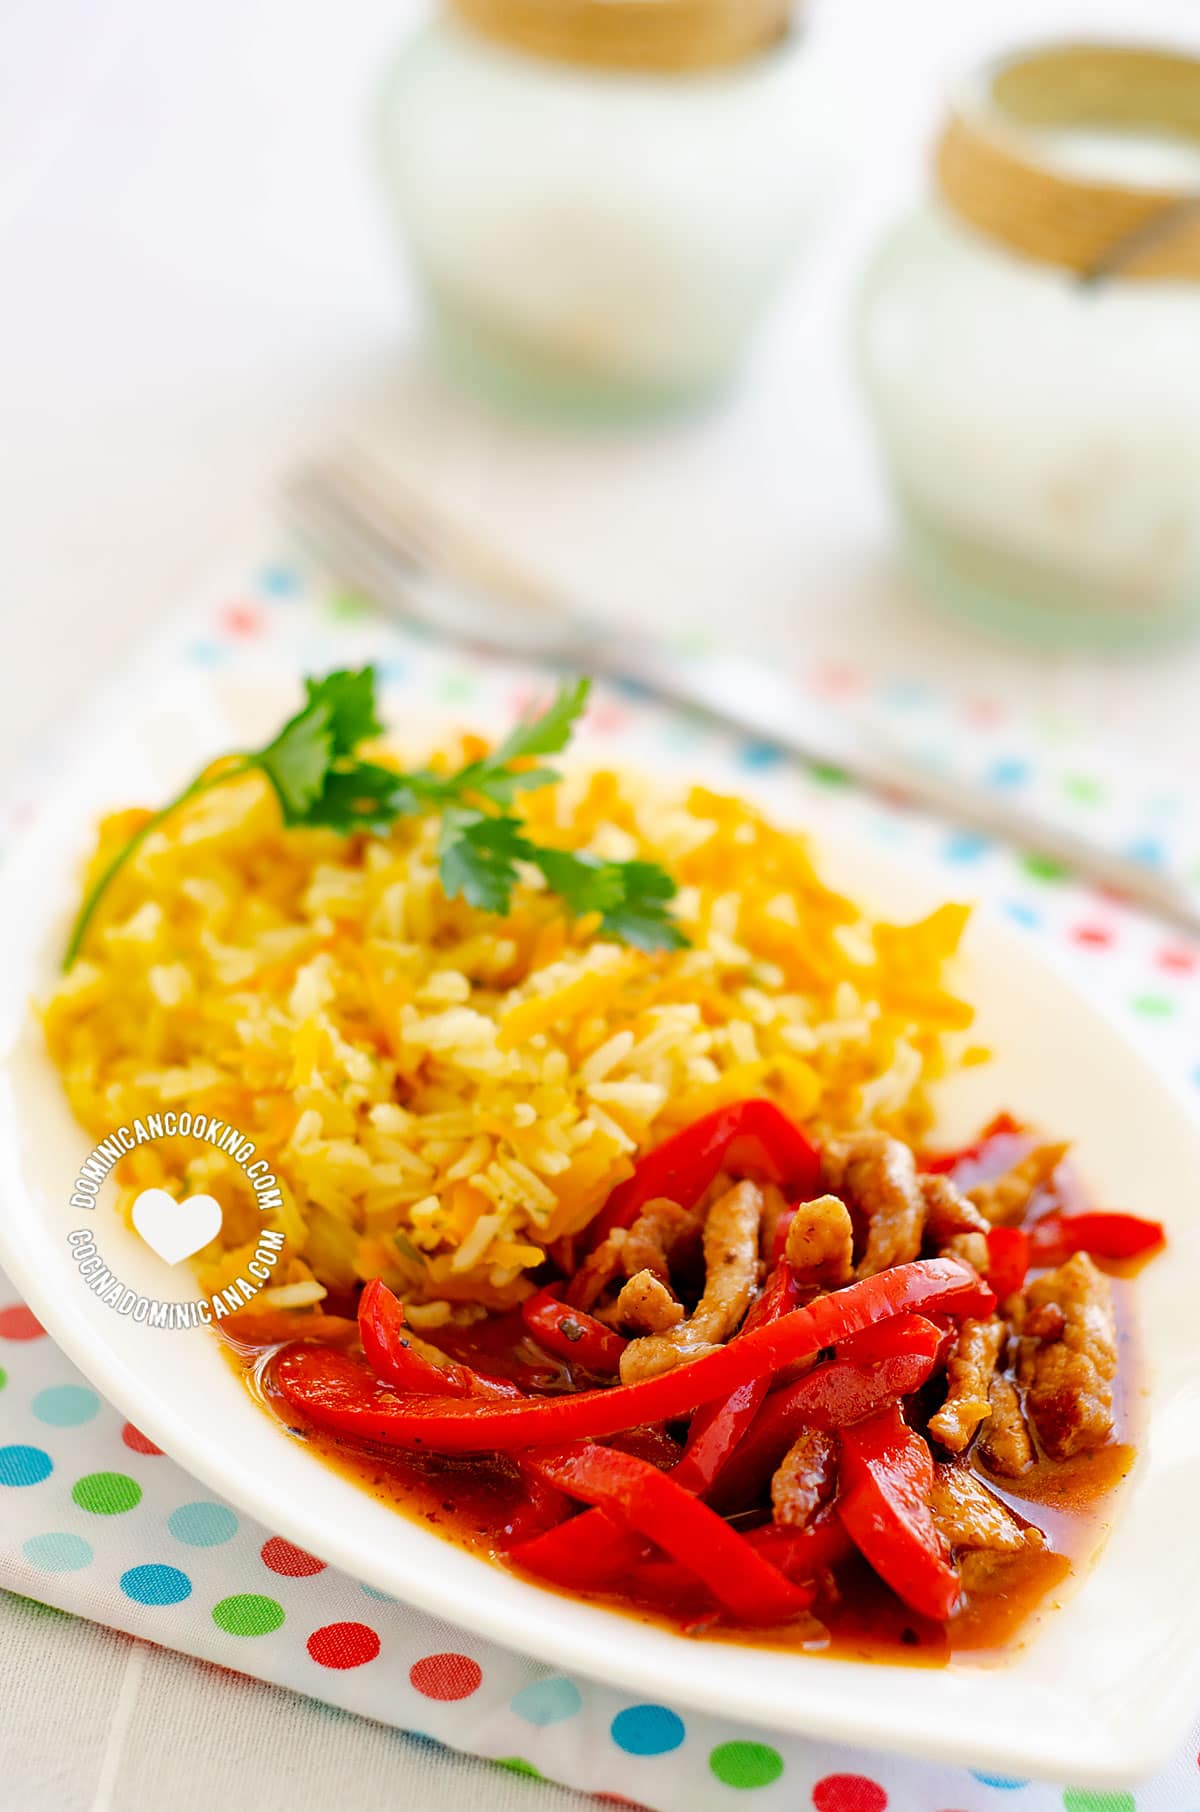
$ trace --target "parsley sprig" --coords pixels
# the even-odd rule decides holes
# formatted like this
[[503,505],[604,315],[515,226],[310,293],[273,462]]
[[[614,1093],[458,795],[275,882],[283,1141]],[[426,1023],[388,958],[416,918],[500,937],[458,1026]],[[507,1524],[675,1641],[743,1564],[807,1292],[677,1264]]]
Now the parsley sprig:
[[74,963],[105,892],[145,840],[184,803],[253,769],[262,772],[276,793],[285,825],[329,829],[340,833],[387,832],[399,817],[438,814],[438,868],[445,892],[489,913],[506,914],[523,868],[536,870],[574,916],[598,915],[602,932],[645,951],[677,949],[688,942],[669,910],[676,886],[663,868],[643,860],[612,861],[533,842],[515,808],[520,794],[555,782],[558,772],[540,759],[563,751],[587,702],[590,680],[567,681],[542,714],[520,721],[491,752],[447,775],[425,768],[405,772],[358,757],[358,747],[381,734],[373,667],[305,679],[305,704],[261,750],[237,752],[212,765],[138,828],[96,877],[83,900],[66,948],[64,969]]

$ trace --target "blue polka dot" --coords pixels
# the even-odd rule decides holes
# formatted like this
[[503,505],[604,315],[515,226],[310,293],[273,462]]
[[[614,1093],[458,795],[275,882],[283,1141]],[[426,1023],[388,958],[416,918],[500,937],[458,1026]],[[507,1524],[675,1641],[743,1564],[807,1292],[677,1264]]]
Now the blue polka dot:
[[121,1591],[134,1602],[150,1606],[174,1605],[181,1602],[190,1596],[192,1589],[191,1579],[176,1567],[153,1563],[132,1567],[120,1576]]
[[1024,785],[1029,780],[1032,770],[1028,761],[1014,757],[1006,757],[998,760],[986,771],[985,782],[992,787],[1002,789],[1016,788]]
[[629,1754],[646,1756],[664,1754],[679,1747],[685,1738],[685,1727],[681,1718],[671,1710],[654,1704],[642,1704],[625,1709],[614,1718],[611,1727],[611,1736],[618,1747]]
[[1200,1087],[1200,1064],[1194,1070],[1192,1080],[1197,1087]]
[[883,695],[885,704],[895,709],[905,710],[916,709],[926,704],[930,696],[929,687],[921,681],[905,679],[896,681],[887,687]]
[[1126,853],[1130,861],[1144,867],[1155,869],[1163,867],[1166,860],[1166,853],[1163,843],[1154,837],[1143,837],[1137,839],[1127,846]]
[[71,1533],[59,1532],[30,1537],[23,1545],[22,1552],[30,1563],[42,1570],[50,1572],[77,1571],[89,1565],[94,1557],[92,1546],[81,1537]]
[[541,1727],[575,1716],[582,1709],[582,1699],[578,1687],[569,1679],[558,1677],[536,1682],[518,1692],[511,1702],[511,1709],[519,1716],[534,1725]]
[[168,1519],[168,1528],[176,1539],[190,1546],[205,1547],[219,1545],[231,1540],[238,1531],[239,1523],[234,1512],[222,1504],[205,1501],[197,1501],[180,1506],[172,1512]]
[[368,1598],[386,1603],[395,1603],[399,1602],[394,1596],[365,1584],[361,1584],[360,1589]]
[[14,1444],[0,1448],[0,1485],[19,1487],[29,1486],[39,1483],[48,1477],[53,1469],[53,1463],[49,1455],[44,1450],[30,1446]]
[[749,769],[759,771],[773,767],[781,763],[784,758],[783,752],[777,745],[765,742],[754,741],[742,744],[739,750],[739,760],[742,766]]
[[390,657],[375,661],[376,672],[380,683],[395,684],[404,682],[408,673],[408,663],[396,657]]
[[186,651],[186,658],[195,665],[209,667],[221,664],[226,657],[225,651],[219,644],[209,641],[199,641],[191,644]]
[[654,696],[653,690],[647,683],[632,675],[613,675],[608,682],[621,696],[634,701],[646,700]]
[[74,1427],[93,1419],[99,1411],[100,1399],[94,1391],[81,1386],[69,1384],[45,1388],[36,1394],[32,1402],[33,1413],[42,1423],[59,1427]]
[[268,596],[277,597],[285,597],[293,595],[300,587],[299,577],[293,569],[284,565],[273,565],[262,568],[258,576],[258,588]]
[[1005,904],[1004,911],[1011,920],[1021,926],[1030,929],[1035,929],[1041,924],[1041,918],[1037,911],[1023,902],[1017,901],[1010,901]]
[[423,1732],[402,1730],[397,1733],[400,1738],[420,1749],[435,1752],[442,1750],[446,1747],[441,1741]]
[[1028,1780],[989,1774],[975,1771],[971,1771],[974,1778],[983,1784],[999,1790],[1020,1790],[1029,1784]]
[[967,864],[980,860],[992,847],[992,840],[982,833],[971,831],[957,831],[948,837],[943,846],[944,858],[954,863]]

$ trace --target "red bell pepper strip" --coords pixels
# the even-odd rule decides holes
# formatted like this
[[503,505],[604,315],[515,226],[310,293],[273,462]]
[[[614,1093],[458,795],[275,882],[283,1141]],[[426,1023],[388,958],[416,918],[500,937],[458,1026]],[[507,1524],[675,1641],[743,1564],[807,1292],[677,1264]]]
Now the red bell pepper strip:
[[1040,1266],[1056,1265],[1078,1251],[1109,1260],[1131,1259],[1142,1256],[1165,1243],[1165,1230],[1160,1223],[1120,1212],[1095,1211],[1067,1214],[1052,1211],[1034,1223],[1028,1230],[1030,1263]]
[[850,1538],[876,1572],[902,1600],[918,1613],[943,1622],[953,1614],[959,1599],[960,1583],[927,1503],[934,1483],[933,1459],[926,1441],[907,1425],[895,1403],[875,1417],[844,1430],[841,1436],[840,1492],[835,1507]]
[[479,1373],[447,1357],[443,1364],[434,1361],[412,1348],[406,1329],[403,1306],[378,1277],[368,1284],[361,1294],[358,1315],[359,1333],[365,1356],[376,1376],[404,1393],[502,1398],[521,1397],[524,1393],[514,1384]]
[[[741,1386],[726,1399],[701,1406],[692,1418],[685,1454],[671,1474],[677,1482],[702,1495],[751,1425],[770,1385],[770,1377],[765,1373]],[[768,1326],[799,1306],[802,1293],[791,1266],[783,1259],[777,1264],[761,1294],[750,1308],[738,1339],[760,1326]]]
[[[837,1357],[769,1396],[742,1440],[714,1481],[711,1495],[718,1504],[742,1504],[756,1498],[802,1428],[840,1429],[870,1417],[922,1386],[934,1370],[942,1349],[943,1331],[920,1315],[903,1315],[838,1346]],[[883,1349],[890,1336],[891,1350]]]
[[1030,1244],[1028,1232],[1018,1227],[995,1226],[987,1232],[988,1262],[988,1286],[994,1290],[998,1300],[1003,1301],[1021,1289],[1024,1283],[1030,1260]]
[[921,1154],[917,1167],[925,1173],[954,1175],[958,1172],[972,1170],[971,1182],[983,1181],[1000,1174],[1018,1160],[1033,1143],[1032,1136],[1009,1113],[1001,1113],[990,1122],[972,1144],[946,1152]]
[[772,1181],[810,1196],[819,1185],[820,1165],[819,1153],[804,1133],[772,1101],[760,1097],[723,1106],[669,1137],[640,1160],[633,1175],[615,1189],[587,1232],[593,1245],[615,1228],[631,1225],[648,1201],[663,1195],[689,1208],[699,1201],[726,1162],[747,1165]]
[[[770,1523],[746,1532],[743,1537],[746,1545],[796,1582],[811,1582],[849,1556],[854,1549],[837,1516],[827,1509],[802,1531]],[[639,1587],[678,1601],[695,1582],[677,1562],[652,1556],[632,1567],[622,1581],[635,1589]],[[537,1544],[529,1543],[525,1551],[533,1553]]]
[[725,1610],[742,1624],[780,1625],[810,1608],[812,1593],[789,1580],[720,1517],[666,1474],[629,1454],[590,1443],[580,1447],[534,1453],[528,1460],[550,1484],[571,1495],[600,1506],[652,1541],[704,1583]]
[[490,1402],[442,1396],[389,1400],[363,1388],[361,1370],[338,1353],[299,1346],[285,1347],[274,1364],[274,1378],[286,1400],[320,1426],[342,1435],[417,1451],[470,1453],[504,1451],[611,1435],[625,1429],[684,1415],[752,1380],[845,1339],[871,1324],[928,1304],[956,1314],[960,1303],[976,1301],[980,1287],[975,1272],[952,1258],[936,1258],[900,1265],[827,1295],[664,1374],[632,1384],[550,1398]]
[[622,1336],[585,1312],[573,1308],[559,1301],[553,1285],[526,1299],[521,1306],[521,1314],[527,1331],[548,1351],[597,1372],[615,1373],[619,1370],[621,1355],[627,1343]]
[[614,1522],[606,1510],[592,1509],[561,1523],[534,1539],[510,1550],[509,1558],[538,1577],[572,1590],[600,1589],[622,1579],[652,1551],[648,1542],[625,1524]]

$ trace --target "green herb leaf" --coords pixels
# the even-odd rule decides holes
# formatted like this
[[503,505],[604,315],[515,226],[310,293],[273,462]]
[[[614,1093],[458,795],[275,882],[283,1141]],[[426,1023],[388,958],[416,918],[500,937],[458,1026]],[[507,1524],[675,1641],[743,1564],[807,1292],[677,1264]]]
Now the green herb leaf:
[[375,692],[376,676],[372,665],[358,670],[336,670],[318,679],[308,678],[305,682],[307,704],[304,714],[325,706],[333,757],[351,756],[359,744],[382,734],[383,726],[377,716]]
[[430,798],[417,782],[417,776],[408,776],[378,764],[358,763],[328,772],[319,794],[307,809],[304,820],[307,825],[327,828],[347,834],[358,830],[385,834],[398,817],[413,816],[430,808]]
[[591,688],[591,679],[583,677],[562,684],[548,707],[538,716],[518,723],[487,760],[487,766],[499,769],[520,758],[559,753],[567,746],[576,723],[584,711]]
[[472,809],[452,807],[443,812],[438,846],[440,879],[448,897],[463,896],[473,907],[503,915],[509,911],[512,892],[519,879],[519,862],[529,860],[533,852],[518,820],[507,816],[492,816]]
[[274,740],[251,758],[266,775],[277,793],[286,823],[295,825],[305,823],[310,808],[321,793],[329,772],[333,748],[333,734],[329,723],[330,707],[325,701],[308,706],[289,721]]

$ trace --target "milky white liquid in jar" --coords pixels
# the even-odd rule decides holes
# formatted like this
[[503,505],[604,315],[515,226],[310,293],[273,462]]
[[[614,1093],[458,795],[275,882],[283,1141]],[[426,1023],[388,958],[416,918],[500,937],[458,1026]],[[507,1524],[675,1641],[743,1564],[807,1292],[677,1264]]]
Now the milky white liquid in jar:
[[[916,577],[936,600],[991,624],[1053,640],[1121,644],[1168,634],[1200,618],[1200,284],[1187,280],[1082,280],[1074,271],[1026,257],[970,226],[944,204],[934,203],[901,226],[877,257],[864,285],[859,318],[859,354]],[[1088,178],[1200,193],[1200,147],[1160,135],[1091,129],[1040,133],[1038,146],[1048,168]]]
[[585,68],[510,51],[446,18],[419,36],[400,57],[380,111],[379,146],[393,209],[444,348],[466,378],[512,402],[548,403],[618,414],[700,398],[730,377],[761,314],[826,199],[833,166],[833,109],[798,34],[731,66],[683,74]]

